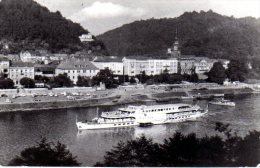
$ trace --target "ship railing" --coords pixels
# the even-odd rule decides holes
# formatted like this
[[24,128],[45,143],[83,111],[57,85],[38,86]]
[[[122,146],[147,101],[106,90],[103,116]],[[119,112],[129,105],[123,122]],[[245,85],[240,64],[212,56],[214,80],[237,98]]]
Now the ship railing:
[[114,111],[110,112],[102,112],[101,116],[104,117],[127,117],[131,115],[127,113],[123,113],[120,111]]

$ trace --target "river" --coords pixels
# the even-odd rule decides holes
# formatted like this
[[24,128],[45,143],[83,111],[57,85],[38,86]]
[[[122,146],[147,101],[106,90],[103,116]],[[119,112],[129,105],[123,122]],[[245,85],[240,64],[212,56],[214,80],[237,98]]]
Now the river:
[[[86,108],[79,108],[63,110],[56,110],[40,111],[26,112],[0,113],[0,165],[7,165],[10,160],[16,155],[19,155],[24,148],[32,146],[43,137],[46,137],[49,141],[65,143],[73,155],[77,155],[77,160],[82,163],[82,166],[92,166],[98,161],[102,161],[104,154],[120,141],[124,141],[136,138],[143,134],[157,142],[161,142],[172,135],[177,131],[187,134],[193,132],[199,136],[210,135],[215,135],[215,122],[229,123],[231,128],[243,137],[250,130],[256,130],[260,131],[260,95],[241,95],[231,100],[236,101],[236,107],[229,107],[213,105],[209,105],[209,114],[195,121],[186,122],[173,124],[159,125],[143,128],[139,127],[107,129],[105,130],[89,130],[78,132],[75,123],[77,115],[78,120],[92,119],[97,116],[96,107]],[[104,111],[109,111],[124,106],[99,107],[99,112]],[[206,106],[207,102],[206,100],[195,102],[190,100],[184,102],[191,103],[198,103],[202,108]],[[154,102],[147,102],[147,104],[157,104]],[[177,101],[165,102],[168,103],[174,103]]]

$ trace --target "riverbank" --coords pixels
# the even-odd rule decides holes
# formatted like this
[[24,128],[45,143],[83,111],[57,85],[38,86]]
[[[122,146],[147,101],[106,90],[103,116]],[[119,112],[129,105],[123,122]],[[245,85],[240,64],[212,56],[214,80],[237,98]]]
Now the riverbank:
[[250,94],[254,93],[254,90],[247,87],[230,87],[217,86],[205,88],[191,86],[193,87],[182,86],[177,88],[175,87],[169,89],[169,86],[162,85],[158,88],[152,87],[151,86],[141,87],[132,86],[132,89],[119,88],[103,91],[96,91],[92,89],[88,88],[76,88],[76,90],[72,88],[66,90],[71,92],[66,92],[62,89],[58,91],[38,92],[38,93],[34,90],[28,90],[23,93],[19,93],[20,96],[13,98],[11,98],[18,94],[9,95],[1,98],[0,107],[0,112],[30,111],[41,110],[60,109],[95,106],[110,105],[116,105],[134,103],[138,102],[157,101],[168,101],[174,99],[182,99],[180,100],[190,99],[209,98],[218,97],[229,96],[241,94]]

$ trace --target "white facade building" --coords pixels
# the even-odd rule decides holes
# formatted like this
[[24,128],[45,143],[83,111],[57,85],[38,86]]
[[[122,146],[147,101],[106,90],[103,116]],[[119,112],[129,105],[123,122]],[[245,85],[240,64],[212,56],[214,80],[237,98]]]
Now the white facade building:
[[15,85],[18,86],[20,85],[20,80],[25,77],[29,78],[34,79],[34,67],[32,63],[16,62],[12,62],[12,63],[9,69],[9,78],[12,79]]
[[101,69],[105,69],[107,68],[111,70],[112,71],[114,75],[123,75],[124,70],[123,69],[124,66],[123,65],[122,58],[118,57],[110,56],[111,57],[105,56],[107,57],[99,57],[93,58],[95,59],[91,62],[98,68]]
[[99,69],[88,60],[86,59],[80,59],[73,58],[62,61],[58,66],[55,71],[55,75],[57,76],[60,74],[67,74],[71,81],[73,81],[73,82],[75,85],[78,79],[78,76],[84,77],[88,77],[93,78],[91,77],[96,76],[99,71]]
[[178,62],[176,58],[164,59],[135,59],[123,58],[124,71],[125,75],[132,76],[134,76],[140,74],[144,71],[145,71],[146,75],[156,75],[161,74],[164,70],[168,70],[168,73],[172,73],[170,74],[177,73],[178,71]]
[[87,34],[83,34],[80,36],[79,37],[80,41],[83,42],[89,42],[94,41],[93,36],[93,35],[89,33]]
[[20,58],[22,62],[31,62],[33,63],[43,61],[47,59],[48,59],[46,54],[42,55],[40,52],[34,51],[22,51],[20,54]]

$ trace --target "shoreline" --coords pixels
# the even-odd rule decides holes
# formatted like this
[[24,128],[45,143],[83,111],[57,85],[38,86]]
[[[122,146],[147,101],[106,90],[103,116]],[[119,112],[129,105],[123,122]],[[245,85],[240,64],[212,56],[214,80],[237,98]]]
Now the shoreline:
[[67,109],[72,108],[81,108],[99,106],[109,106],[127,104],[135,103],[140,102],[140,103],[149,101],[153,102],[164,102],[176,99],[177,100],[198,99],[201,97],[209,98],[213,98],[218,95],[234,95],[249,94],[260,93],[258,92],[254,92],[254,90],[249,88],[218,88],[202,90],[196,89],[183,89],[167,91],[163,90],[155,91],[147,89],[127,91],[117,90],[106,90],[111,95],[109,96],[97,98],[82,99],[74,100],[65,100],[60,97],[55,98],[53,101],[49,100],[37,102],[30,102],[8,103],[4,103],[0,104],[0,113],[11,112],[23,112],[43,110]]

